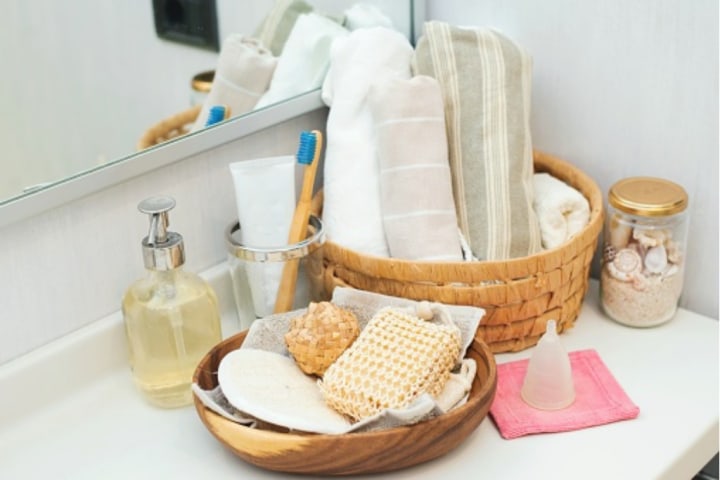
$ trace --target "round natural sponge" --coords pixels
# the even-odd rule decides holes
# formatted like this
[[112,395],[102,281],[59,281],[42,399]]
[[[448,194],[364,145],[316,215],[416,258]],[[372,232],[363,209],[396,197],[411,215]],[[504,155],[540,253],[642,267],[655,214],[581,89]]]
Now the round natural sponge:
[[337,306],[329,302],[311,302],[308,307],[307,312],[291,319],[289,330],[285,335],[285,341],[289,351],[302,371],[308,374],[322,376],[325,371],[353,342],[359,334],[359,326],[356,316],[350,311]]

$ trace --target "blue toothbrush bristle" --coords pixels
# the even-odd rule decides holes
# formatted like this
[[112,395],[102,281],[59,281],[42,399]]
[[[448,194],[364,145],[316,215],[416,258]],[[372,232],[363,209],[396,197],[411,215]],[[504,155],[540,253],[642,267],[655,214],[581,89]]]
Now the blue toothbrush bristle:
[[296,157],[299,163],[307,165],[311,164],[313,160],[315,152],[317,139],[315,134],[313,132],[303,131],[300,136],[300,141]]
[[206,122],[206,126],[210,126],[223,121],[225,118],[225,106],[217,105],[210,108],[207,121]]

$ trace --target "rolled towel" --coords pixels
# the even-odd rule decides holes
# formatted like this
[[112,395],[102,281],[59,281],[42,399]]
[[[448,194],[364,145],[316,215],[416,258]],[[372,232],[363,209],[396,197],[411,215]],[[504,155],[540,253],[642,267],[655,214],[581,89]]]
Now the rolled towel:
[[383,223],[391,257],[404,259],[435,261],[461,261],[462,257],[448,158],[443,102],[438,82],[429,76],[417,76],[410,79],[392,78],[374,82],[369,92],[369,104],[374,120],[380,170],[380,186]]
[[212,85],[194,125],[192,131],[204,128],[207,120],[210,108],[215,105],[224,105],[229,108],[233,116],[239,115],[251,111],[256,104],[269,87],[277,62],[269,50],[262,46],[258,40],[238,34],[232,34],[224,41],[220,52]]
[[526,256],[541,250],[540,231],[532,203],[533,199],[532,181],[533,169],[531,137],[529,125],[530,105],[531,60],[528,54],[512,41],[499,33],[487,28],[469,29],[454,27],[442,22],[433,21],[425,23],[423,36],[418,41],[413,60],[414,73],[436,77],[443,93],[452,178],[459,225],[474,254],[482,260],[495,260]]
[[315,13],[307,13],[299,16],[285,44],[283,51],[278,60],[269,88],[255,106],[255,110],[299,94],[321,87],[330,63],[330,47],[334,39],[349,34],[348,30],[329,18]]
[[590,208],[588,200],[578,191],[564,182],[547,173],[535,173],[533,179],[535,196],[534,201],[534,206],[540,226],[543,247],[547,249],[553,248],[562,244],[579,232],[588,224],[590,216]]
[[357,29],[348,35],[337,39],[331,48],[331,64],[323,84],[322,98],[330,108],[326,125],[327,137],[324,170],[324,203],[322,216],[327,237],[334,242],[357,251],[380,256],[388,256],[388,248],[385,239],[380,202],[378,158],[373,129],[373,121],[367,103],[368,92],[372,82],[393,77],[410,79],[410,59],[413,49],[408,40],[399,32],[383,27]]
[[377,26],[381,26],[389,28],[394,28],[392,21],[385,13],[376,6],[368,3],[355,3],[344,12],[344,21],[343,25],[350,30],[355,30],[359,28],[368,28]]
[[276,0],[268,13],[253,35],[256,38],[277,57],[281,55],[287,40],[299,16],[306,13],[313,11],[313,6],[302,0]]

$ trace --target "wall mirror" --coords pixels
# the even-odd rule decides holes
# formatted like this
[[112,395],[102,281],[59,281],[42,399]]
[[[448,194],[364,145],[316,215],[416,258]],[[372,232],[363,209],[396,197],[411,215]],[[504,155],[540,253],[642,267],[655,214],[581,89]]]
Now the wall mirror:
[[[142,151],[137,150],[138,140],[150,126],[191,106],[193,99],[191,81],[194,74],[215,68],[218,52],[159,38],[155,31],[152,1],[126,2],[79,0],[69,3],[50,0],[12,0],[6,4],[0,31],[0,56],[3,60],[2,91],[0,95],[0,147],[3,151],[0,181],[0,226],[14,222],[247,134],[322,106],[318,90],[311,91],[232,118],[218,126],[202,130]],[[394,27],[413,40],[424,13],[412,0],[305,0],[320,12],[339,17],[355,3],[371,4],[382,10],[392,21]],[[275,0],[240,1],[234,0],[216,0],[217,25],[220,44],[231,33],[252,34],[273,7]]]

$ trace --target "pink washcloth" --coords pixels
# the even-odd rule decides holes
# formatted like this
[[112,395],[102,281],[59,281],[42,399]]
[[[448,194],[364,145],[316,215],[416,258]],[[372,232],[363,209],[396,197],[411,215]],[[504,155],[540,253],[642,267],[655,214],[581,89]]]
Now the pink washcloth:
[[605,365],[595,350],[589,349],[569,353],[576,394],[575,402],[565,409],[553,411],[542,411],[529,406],[522,400],[520,393],[529,361],[528,359],[497,365],[498,378],[496,395],[490,413],[502,436],[507,439],[511,439],[530,434],[568,431],[635,418],[639,415],[639,409],[630,399]]

